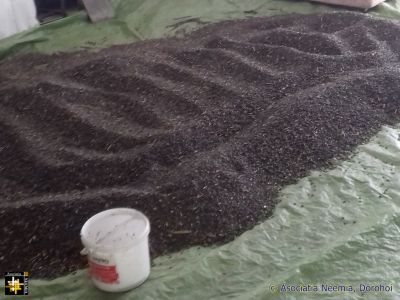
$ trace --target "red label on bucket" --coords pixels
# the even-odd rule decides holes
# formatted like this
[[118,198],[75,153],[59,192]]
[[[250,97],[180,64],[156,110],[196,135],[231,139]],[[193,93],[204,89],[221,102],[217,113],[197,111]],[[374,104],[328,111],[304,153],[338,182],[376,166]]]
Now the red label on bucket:
[[116,270],[116,266],[114,265],[107,265],[109,266],[104,265],[100,265],[95,263],[91,261],[89,261],[89,270],[90,276],[104,283],[116,283],[118,280],[118,274]]

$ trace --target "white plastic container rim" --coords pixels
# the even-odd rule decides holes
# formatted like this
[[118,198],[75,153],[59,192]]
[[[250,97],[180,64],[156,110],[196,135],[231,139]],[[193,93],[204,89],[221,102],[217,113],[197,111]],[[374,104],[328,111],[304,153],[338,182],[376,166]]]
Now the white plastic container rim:
[[371,8],[385,1],[386,0],[312,0],[313,2],[317,2],[329,4],[346,6],[358,8],[367,9]]
[[[99,251],[97,250],[108,252],[108,251],[115,252],[120,252],[125,251],[131,248],[135,245],[141,242],[144,238],[148,236],[150,232],[150,223],[148,219],[144,214],[137,210],[130,208],[115,208],[106,210],[96,214],[86,221],[82,228],[80,233],[82,242],[85,247],[81,252],[81,254],[85,255],[93,251]],[[137,219],[141,219],[144,223],[144,229],[127,243],[124,245],[119,245],[118,247],[111,245],[101,245],[97,244],[94,238],[90,235],[92,227],[102,219],[104,219],[110,216],[115,216],[122,215],[125,214],[131,215]],[[108,233],[112,235],[112,232]]]

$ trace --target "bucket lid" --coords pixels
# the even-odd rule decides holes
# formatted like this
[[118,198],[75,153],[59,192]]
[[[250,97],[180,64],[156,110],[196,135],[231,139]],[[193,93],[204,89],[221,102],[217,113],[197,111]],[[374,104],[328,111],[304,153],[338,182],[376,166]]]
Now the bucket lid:
[[146,216],[142,213],[134,209],[126,208],[115,208],[98,213],[90,218],[83,226],[81,232],[81,238],[84,245],[89,251],[93,249],[110,250],[115,251],[129,248],[136,244],[149,234],[150,230],[150,223]]

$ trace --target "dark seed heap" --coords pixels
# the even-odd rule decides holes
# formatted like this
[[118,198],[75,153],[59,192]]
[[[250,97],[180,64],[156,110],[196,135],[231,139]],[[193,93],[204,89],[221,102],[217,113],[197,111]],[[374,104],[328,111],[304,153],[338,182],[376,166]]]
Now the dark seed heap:
[[81,225],[93,214],[112,207],[131,207],[143,211],[152,221],[151,246],[153,256],[181,249],[190,245],[202,245],[227,241],[270,215],[276,203],[278,189],[306,175],[309,170],[327,167],[378,131],[381,125],[400,121],[400,24],[371,18],[363,14],[335,13],[314,15],[296,15],[225,22],[208,26],[183,39],[162,39],[109,48],[96,53],[81,52],[48,56],[28,55],[3,61],[0,66],[0,271],[28,270],[36,277],[50,277],[83,267],[86,261],[78,255],[82,247],[79,236]]

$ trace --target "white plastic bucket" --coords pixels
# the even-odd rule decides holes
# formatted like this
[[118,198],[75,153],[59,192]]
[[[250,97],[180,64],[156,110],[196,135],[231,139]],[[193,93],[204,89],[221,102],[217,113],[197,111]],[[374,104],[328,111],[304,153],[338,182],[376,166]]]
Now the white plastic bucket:
[[385,0],[313,0],[311,1],[325,3],[329,4],[346,6],[360,8],[364,9],[368,9],[373,7],[379,4]]
[[121,292],[129,290],[138,286],[144,282],[148,277],[150,273],[150,259],[148,241],[148,237],[150,230],[150,223],[146,216],[140,212],[136,210],[128,208],[115,208],[98,213],[86,221],[81,231],[81,238],[84,248],[81,253],[88,256],[89,266],[89,273],[95,286],[102,290],[110,292]]

